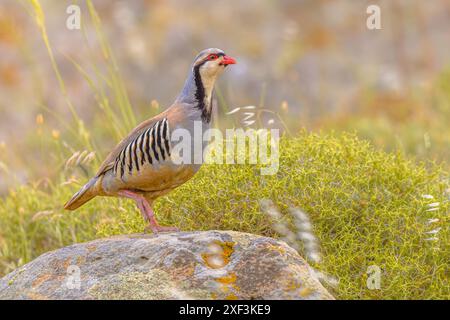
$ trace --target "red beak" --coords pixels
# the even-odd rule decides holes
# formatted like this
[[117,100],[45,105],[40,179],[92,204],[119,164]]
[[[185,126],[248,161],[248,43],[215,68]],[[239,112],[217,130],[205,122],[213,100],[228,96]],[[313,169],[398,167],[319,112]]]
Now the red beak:
[[226,65],[232,64],[236,64],[236,60],[229,56],[225,55],[224,54],[221,64]]

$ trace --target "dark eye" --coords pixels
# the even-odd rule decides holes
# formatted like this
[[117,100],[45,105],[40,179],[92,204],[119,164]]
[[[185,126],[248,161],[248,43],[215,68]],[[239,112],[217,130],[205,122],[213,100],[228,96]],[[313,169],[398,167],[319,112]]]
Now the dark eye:
[[209,56],[209,60],[216,60],[218,57],[218,55],[214,54],[212,54]]

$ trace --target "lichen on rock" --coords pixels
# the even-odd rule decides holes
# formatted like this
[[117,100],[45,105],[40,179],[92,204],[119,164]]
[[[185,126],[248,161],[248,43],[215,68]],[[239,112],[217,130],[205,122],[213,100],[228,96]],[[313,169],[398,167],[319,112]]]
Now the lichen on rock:
[[[156,235],[124,235],[77,244],[44,254],[33,261],[14,271],[0,280],[0,299],[334,299],[313,275],[304,259],[299,256],[297,252],[282,241],[250,234],[228,231],[192,232],[168,233]],[[67,271],[70,269],[77,270],[75,274]]]

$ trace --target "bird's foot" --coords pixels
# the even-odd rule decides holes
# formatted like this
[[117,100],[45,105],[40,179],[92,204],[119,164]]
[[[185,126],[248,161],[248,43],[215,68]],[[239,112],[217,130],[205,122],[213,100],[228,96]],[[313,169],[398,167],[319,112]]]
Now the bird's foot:
[[181,231],[176,227],[170,226],[165,226],[149,224],[149,225],[146,226],[144,230],[144,233],[149,233],[150,231],[155,234],[163,232],[177,232]]

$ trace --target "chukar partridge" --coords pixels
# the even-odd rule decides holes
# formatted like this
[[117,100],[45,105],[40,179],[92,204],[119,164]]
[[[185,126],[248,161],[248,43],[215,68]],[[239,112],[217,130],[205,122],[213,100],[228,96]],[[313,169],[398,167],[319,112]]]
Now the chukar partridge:
[[155,233],[163,231],[177,231],[177,228],[158,225],[151,205],[155,199],[167,193],[188,180],[198,171],[200,164],[190,163],[177,164],[173,161],[171,155],[172,148],[171,137],[173,130],[181,128],[193,134],[195,122],[202,124],[202,130],[208,129],[211,121],[212,107],[212,96],[215,80],[223,71],[227,65],[236,63],[234,59],[228,56],[221,49],[211,48],[200,52],[194,61],[184,86],[180,94],[173,104],[167,110],[152,118],[141,123],[111,151],[102,164],[96,175],[73,196],[65,205],[65,209],[74,210],[93,198],[97,196],[112,196],[129,198],[135,201],[143,216],[149,223],[149,228]]

